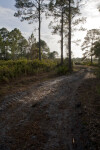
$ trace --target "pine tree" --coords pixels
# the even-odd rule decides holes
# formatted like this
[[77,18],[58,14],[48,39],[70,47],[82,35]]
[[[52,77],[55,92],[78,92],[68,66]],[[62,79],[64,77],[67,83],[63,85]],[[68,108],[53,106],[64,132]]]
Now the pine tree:
[[[59,1],[61,0],[51,0],[49,4],[49,9],[50,13],[49,15],[54,17],[54,22],[52,21],[49,26],[50,28],[51,26],[53,30],[53,34],[59,34],[61,38],[61,64],[63,64],[63,52],[64,38],[64,28],[66,20],[66,14],[67,10],[66,7],[68,4],[69,3],[65,0]],[[56,25],[55,23],[56,21]]]
[[88,30],[86,35],[84,39],[84,41],[81,47],[82,47],[82,50],[85,50],[84,57],[84,58],[91,57],[91,65],[93,60],[92,59],[93,55],[93,51],[94,43],[100,39],[100,30],[98,29],[90,29],[92,30]]
[[27,20],[30,24],[36,21],[37,22],[38,20],[39,26],[39,60],[41,60],[41,42],[40,44],[41,36],[41,16],[42,12],[44,12],[45,5],[44,0],[32,0],[34,1],[28,0],[16,0],[16,2],[15,6],[18,10],[16,14],[15,12],[15,16],[18,17],[22,18],[21,19],[21,21]]
[[63,63],[63,45],[64,35],[63,37],[64,33],[66,38],[67,35],[68,41],[68,47],[69,63],[69,68],[70,72],[72,70],[71,55],[72,54],[71,49],[71,45],[72,29],[72,23],[74,26],[78,24],[84,20],[83,18],[81,19],[79,19],[75,20],[75,16],[80,14],[79,3],[82,1],[80,0],[76,1],[72,0],[50,0],[49,7],[49,11],[52,12],[52,16],[53,15],[57,22],[58,23],[54,26],[53,27],[54,33],[58,33],[59,32],[61,36],[61,63]]

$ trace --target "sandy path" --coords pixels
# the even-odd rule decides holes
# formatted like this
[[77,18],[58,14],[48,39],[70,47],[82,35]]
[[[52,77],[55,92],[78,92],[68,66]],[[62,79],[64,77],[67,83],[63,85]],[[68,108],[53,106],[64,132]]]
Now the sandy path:
[[77,89],[84,80],[91,77],[90,71],[86,69],[82,69],[82,70],[72,75],[68,76],[64,76],[34,85],[29,91],[21,92],[23,93],[18,93],[9,97],[6,97],[0,107],[0,116],[1,114],[0,121],[0,150],[85,150],[85,144],[84,135],[82,136],[81,124],[77,115],[77,108],[79,104],[77,104],[77,97],[76,93]]

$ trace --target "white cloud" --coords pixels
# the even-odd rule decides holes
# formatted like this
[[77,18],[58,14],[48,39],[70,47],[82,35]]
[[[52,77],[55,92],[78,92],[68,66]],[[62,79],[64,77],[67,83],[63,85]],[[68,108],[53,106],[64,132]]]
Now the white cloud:
[[82,16],[93,19],[95,18],[99,18],[100,14],[100,13],[97,8],[100,3],[100,1],[98,0],[88,0],[84,6],[83,6],[81,10]]
[[14,17],[14,15],[15,11],[11,9],[7,8],[4,8],[0,6],[0,19],[1,17],[0,27],[5,27],[9,30],[11,30],[15,28],[18,28],[22,31],[27,31],[25,32],[29,31],[28,32],[32,31],[32,25],[30,25],[31,27],[31,29],[30,29],[28,24],[25,22],[20,22],[20,20],[18,18]]

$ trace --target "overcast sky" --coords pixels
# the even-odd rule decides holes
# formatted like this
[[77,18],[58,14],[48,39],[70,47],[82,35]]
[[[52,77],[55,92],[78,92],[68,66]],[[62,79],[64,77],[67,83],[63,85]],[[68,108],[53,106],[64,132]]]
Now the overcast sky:
[[[37,27],[38,27],[38,24],[34,24],[36,23],[30,25],[26,22],[20,22],[20,20],[18,18],[14,17],[14,12],[15,14],[16,8],[14,7],[15,3],[15,0],[0,0],[0,28],[4,27],[8,29],[10,31],[14,29],[14,28],[18,28],[27,39],[31,34],[33,32],[36,38],[38,34],[38,33],[33,30]],[[98,28],[100,29],[100,13],[97,9],[97,5],[100,4],[100,0],[88,0],[88,1],[84,7],[82,8],[81,9],[82,15],[83,17],[87,17],[87,21],[84,25],[85,29],[86,27],[89,31],[89,29]],[[42,21],[41,38],[47,42],[49,46],[51,51],[58,51],[58,52],[60,56],[60,44],[58,43],[59,37],[58,35],[52,35],[50,29],[48,29],[49,20],[45,20],[43,17]],[[77,46],[74,44],[72,44],[72,49],[74,57],[82,57],[82,53],[80,45],[81,45],[81,42],[79,46]],[[72,40],[75,39],[81,39],[83,42],[84,37],[86,34],[86,32],[76,32]],[[64,56],[66,55],[66,51],[65,49]]]

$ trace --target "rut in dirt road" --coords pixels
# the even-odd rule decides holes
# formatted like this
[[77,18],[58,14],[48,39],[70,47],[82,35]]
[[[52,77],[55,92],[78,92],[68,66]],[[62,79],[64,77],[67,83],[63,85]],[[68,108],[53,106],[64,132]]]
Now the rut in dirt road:
[[84,134],[82,138],[81,124],[78,117],[77,118],[76,103],[77,105],[76,98],[76,91],[79,86],[84,79],[90,77],[90,73],[85,69],[84,71],[84,69],[79,72],[73,75],[60,77],[52,80],[35,85],[28,91],[16,94],[5,98],[0,107],[1,118],[0,119],[0,150],[85,150],[85,147]]

